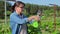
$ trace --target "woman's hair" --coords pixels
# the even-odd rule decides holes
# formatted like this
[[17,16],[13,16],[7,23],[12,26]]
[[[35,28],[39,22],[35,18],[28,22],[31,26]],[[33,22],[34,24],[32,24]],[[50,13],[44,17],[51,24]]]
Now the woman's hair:
[[12,5],[11,11],[14,12],[16,6],[20,6],[20,4],[23,4],[25,7],[25,4],[24,3],[20,1],[16,1],[13,6]]

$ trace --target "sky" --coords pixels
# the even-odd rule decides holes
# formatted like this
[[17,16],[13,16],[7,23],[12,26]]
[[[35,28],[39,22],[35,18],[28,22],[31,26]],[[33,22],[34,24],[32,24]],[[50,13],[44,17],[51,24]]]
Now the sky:
[[[45,5],[49,6],[49,4],[55,4],[59,6],[60,6],[60,0],[18,0],[16,1],[21,1],[25,3],[35,4],[40,5]],[[12,5],[13,5],[13,4],[12,3]]]

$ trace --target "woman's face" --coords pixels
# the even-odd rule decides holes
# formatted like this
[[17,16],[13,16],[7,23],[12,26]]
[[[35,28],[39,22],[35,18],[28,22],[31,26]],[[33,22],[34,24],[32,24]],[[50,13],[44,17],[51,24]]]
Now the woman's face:
[[15,9],[18,13],[22,13],[22,12],[24,9],[24,5],[22,4],[20,4],[19,7],[15,7]]

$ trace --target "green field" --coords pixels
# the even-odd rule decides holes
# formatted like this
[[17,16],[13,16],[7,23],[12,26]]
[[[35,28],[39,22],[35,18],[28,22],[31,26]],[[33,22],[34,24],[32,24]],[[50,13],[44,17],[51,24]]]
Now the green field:
[[[60,34],[60,17],[56,17],[56,29],[54,31],[54,18],[49,16],[50,17],[42,16],[41,19],[41,23],[38,24],[40,24],[40,28],[42,29],[37,28],[39,27],[35,28],[33,26],[29,25],[28,25],[29,27],[28,32],[29,30],[29,34],[38,34],[42,33],[43,34],[48,34],[46,33],[51,34]],[[2,24],[1,22],[0,25],[0,34],[11,34],[11,30],[9,24],[9,19],[8,19],[6,24],[2,22],[4,22],[5,21],[1,19]],[[47,27],[48,27],[48,28],[47,29]]]

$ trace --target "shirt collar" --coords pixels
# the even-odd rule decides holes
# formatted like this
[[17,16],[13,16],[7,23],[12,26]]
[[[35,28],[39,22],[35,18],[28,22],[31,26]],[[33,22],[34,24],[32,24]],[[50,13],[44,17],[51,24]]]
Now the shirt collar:
[[20,17],[22,17],[25,15],[21,14],[23,15],[19,15],[15,12],[17,11],[14,11],[14,14]]

